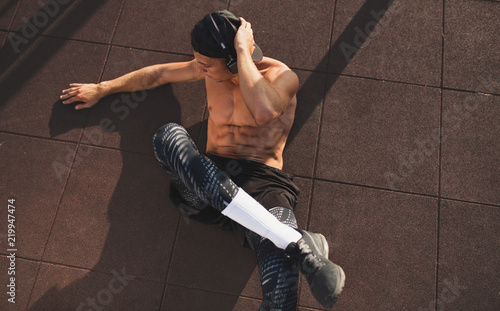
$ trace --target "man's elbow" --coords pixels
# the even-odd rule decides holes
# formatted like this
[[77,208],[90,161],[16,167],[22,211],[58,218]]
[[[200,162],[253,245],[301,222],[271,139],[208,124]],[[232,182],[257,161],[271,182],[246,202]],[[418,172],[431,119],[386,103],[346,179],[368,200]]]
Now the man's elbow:
[[262,127],[268,124],[277,118],[281,115],[281,112],[276,111],[272,110],[267,110],[257,113],[254,117],[254,119],[257,125],[257,126]]

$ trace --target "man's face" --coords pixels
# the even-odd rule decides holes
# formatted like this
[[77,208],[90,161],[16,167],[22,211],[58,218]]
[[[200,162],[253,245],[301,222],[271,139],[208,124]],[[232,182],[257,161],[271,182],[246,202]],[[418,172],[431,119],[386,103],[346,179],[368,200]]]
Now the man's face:
[[197,68],[199,72],[204,73],[207,78],[213,79],[220,82],[229,80],[235,76],[227,69],[225,63],[225,59],[221,58],[211,58],[198,53],[194,51],[194,56],[198,63]]

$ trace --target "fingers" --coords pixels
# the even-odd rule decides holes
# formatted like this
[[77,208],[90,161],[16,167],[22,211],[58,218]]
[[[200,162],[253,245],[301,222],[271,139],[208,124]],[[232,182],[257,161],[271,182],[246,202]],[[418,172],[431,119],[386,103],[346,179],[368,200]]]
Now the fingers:
[[61,97],[59,98],[63,100],[63,104],[67,104],[80,100],[79,91],[80,90],[75,90],[69,89],[63,91],[63,95],[59,96]]
[[69,104],[81,100],[81,97],[79,96],[81,89],[80,91],[80,86],[84,85],[80,83],[72,83],[71,85],[70,83],[70,88],[62,90],[62,94],[60,97],[61,100],[64,100],[62,104]]
[[92,105],[90,103],[86,103],[84,104],[80,104],[75,106],[76,111],[77,110],[80,110],[86,108],[90,108]]
[[62,96],[61,94],[60,99],[67,99],[72,97],[78,94],[80,92],[76,90],[65,90],[62,92]]
[[73,88],[70,88],[62,90],[61,95],[62,93],[61,97],[70,92],[73,91]]
[[81,99],[75,96],[72,97],[68,99],[63,101],[63,104],[70,104],[76,102],[81,101]]
[[76,87],[72,87],[71,88],[72,84],[70,84],[70,88],[68,88],[61,91],[63,92],[60,92],[64,95],[68,95],[66,94],[74,92],[79,89]]
[[251,23],[250,23],[243,18],[241,17],[239,18],[241,22],[241,23],[240,27],[245,28],[250,28],[251,31]]
[[64,94],[70,91],[75,90],[82,86],[83,85],[85,84],[77,83],[71,83],[69,86],[71,87],[63,90],[62,89],[62,94]]

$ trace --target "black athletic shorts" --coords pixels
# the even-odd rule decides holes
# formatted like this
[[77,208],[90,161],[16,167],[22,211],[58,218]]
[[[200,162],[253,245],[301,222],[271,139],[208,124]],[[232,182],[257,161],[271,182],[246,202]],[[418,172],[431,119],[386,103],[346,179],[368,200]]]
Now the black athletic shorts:
[[[253,161],[241,159],[233,159],[207,154],[207,156],[218,168],[227,174],[236,185],[242,188],[268,210],[274,207],[284,207],[293,210],[295,209],[300,191],[293,181],[293,176],[273,167]],[[234,230],[241,241],[245,244],[244,233],[245,229],[240,225],[233,221],[211,206],[207,206],[200,211],[202,212],[189,213],[189,218],[200,222],[218,227],[225,230]],[[178,192],[174,187],[170,187],[170,197],[174,205],[185,211],[186,207]],[[181,203],[184,207],[180,208]]]

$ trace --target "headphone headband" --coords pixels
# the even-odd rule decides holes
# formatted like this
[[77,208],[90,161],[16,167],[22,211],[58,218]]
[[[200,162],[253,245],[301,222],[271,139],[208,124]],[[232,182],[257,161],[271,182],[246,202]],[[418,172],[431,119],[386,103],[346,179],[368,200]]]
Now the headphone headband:
[[[229,70],[234,74],[238,73],[237,62],[237,58],[232,55],[230,50],[224,40],[222,36],[219,28],[211,14],[210,16],[211,23],[206,23],[209,29],[212,36],[217,43],[220,47],[226,59],[226,65]],[[224,17],[231,26],[235,28],[229,21],[226,17]]]

